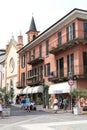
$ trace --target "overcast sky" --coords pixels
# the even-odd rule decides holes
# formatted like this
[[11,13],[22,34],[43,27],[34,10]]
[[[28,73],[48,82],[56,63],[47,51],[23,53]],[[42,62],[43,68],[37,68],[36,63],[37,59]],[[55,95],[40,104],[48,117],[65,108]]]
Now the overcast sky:
[[73,9],[75,8],[79,8],[82,9],[87,10],[87,0],[0,0],[0,49],[5,49],[6,46],[8,42],[11,38],[13,32],[13,34],[15,39],[17,42],[17,37],[20,33],[20,29],[24,38],[24,45],[27,44],[27,35],[25,34],[29,29],[30,24],[32,15],[33,14],[36,25],[38,31],[42,32],[56,22],[65,15]]

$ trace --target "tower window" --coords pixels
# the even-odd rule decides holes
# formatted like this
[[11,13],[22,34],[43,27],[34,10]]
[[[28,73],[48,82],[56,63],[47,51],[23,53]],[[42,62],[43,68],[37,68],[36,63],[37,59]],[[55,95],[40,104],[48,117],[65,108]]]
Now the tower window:
[[33,41],[36,37],[35,34],[34,36],[33,34]]

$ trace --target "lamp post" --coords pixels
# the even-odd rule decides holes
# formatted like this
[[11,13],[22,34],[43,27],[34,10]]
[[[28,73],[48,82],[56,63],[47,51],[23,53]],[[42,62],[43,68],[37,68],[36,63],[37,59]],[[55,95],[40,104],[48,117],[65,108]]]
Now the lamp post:
[[74,81],[70,78],[68,81],[69,86],[70,85],[71,97],[71,111],[73,114],[73,110],[72,101],[72,87],[74,83]]

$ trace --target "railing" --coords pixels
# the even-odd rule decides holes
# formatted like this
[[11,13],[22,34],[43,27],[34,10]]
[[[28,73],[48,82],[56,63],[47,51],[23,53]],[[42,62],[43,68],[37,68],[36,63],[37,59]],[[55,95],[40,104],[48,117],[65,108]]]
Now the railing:
[[[84,37],[84,31],[79,30],[75,30],[75,34],[76,34],[74,39],[73,37],[69,38],[68,42],[67,40],[67,33],[62,34],[61,39],[61,43],[58,43],[58,37],[57,37],[53,40],[50,41],[49,51],[51,54],[52,50],[56,49],[56,48],[61,50],[62,47],[65,47],[65,45],[66,45],[70,46],[71,44],[71,46],[75,44],[81,43],[86,44],[87,42],[87,37]],[[62,48],[64,49],[66,48]]]
[[[77,66],[78,65],[74,66],[74,68],[73,72],[71,72],[73,78],[74,76],[81,77],[87,77],[87,66],[81,66],[83,65]],[[49,78],[56,78],[60,79],[66,77],[68,78],[69,77],[69,73],[67,68],[64,68],[64,72],[63,70],[61,71],[53,71],[50,73],[54,73],[51,75],[50,76]]]
[[25,88],[25,85],[21,85],[21,83],[17,82],[16,83],[16,88]]
[[[87,42],[87,38],[85,37],[84,36],[84,31],[80,30],[75,30],[75,38],[71,37],[70,36],[67,41],[67,34],[66,32],[62,33],[61,37],[60,38],[61,40],[61,44],[60,42],[58,44],[59,39],[58,41],[58,36],[56,34],[56,37],[50,40],[49,39],[49,43],[48,50],[51,54],[52,50],[57,49],[61,50],[62,49],[66,49],[67,46],[72,46],[76,44],[81,43],[86,44]],[[39,47],[38,45],[35,49],[34,47],[35,51],[33,54],[33,49],[29,52],[31,52],[29,57],[29,53],[27,57],[27,62],[30,63],[30,62],[35,60],[38,59],[46,57],[46,44],[44,44],[42,45],[41,54],[39,48]],[[57,51],[58,53],[58,50]]]
[[43,75],[34,75],[32,76],[27,78],[27,83],[32,86],[34,84],[39,84],[43,82]]

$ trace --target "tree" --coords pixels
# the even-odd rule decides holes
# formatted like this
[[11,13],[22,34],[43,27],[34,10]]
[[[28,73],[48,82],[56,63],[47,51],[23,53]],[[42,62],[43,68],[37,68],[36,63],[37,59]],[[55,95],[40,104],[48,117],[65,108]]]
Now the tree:
[[87,89],[80,88],[76,88],[74,89],[69,93],[73,96],[79,97],[77,96],[81,97],[85,97],[83,98],[87,97]]
[[0,97],[3,101],[6,105],[7,104],[10,97],[12,100],[14,96],[14,89],[12,88],[11,87],[9,91],[6,90],[6,87],[3,88],[0,88]]

